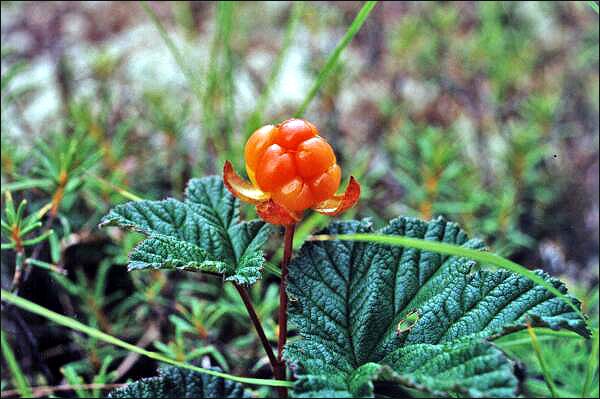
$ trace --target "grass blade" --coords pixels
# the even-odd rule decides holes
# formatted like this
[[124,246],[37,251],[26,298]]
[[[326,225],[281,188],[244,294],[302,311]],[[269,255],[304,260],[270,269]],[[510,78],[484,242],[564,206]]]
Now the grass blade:
[[311,240],[318,241],[341,240],[371,242],[382,244],[401,246],[468,258],[483,263],[503,268],[521,275],[529,279],[535,283],[543,287],[570,306],[582,319],[586,319],[578,308],[568,297],[553,286],[530,270],[514,262],[493,253],[489,252],[480,251],[446,243],[435,242],[426,240],[408,237],[379,234],[343,234],[341,235],[316,235],[308,238]]
[[154,11],[144,2],[140,2],[141,7],[150,18],[160,35],[165,44],[171,53],[177,64],[186,78],[198,100],[200,105],[202,105],[202,93],[201,86],[191,69],[187,66],[182,54],[170,37]]
[[[570,331],[557,331],[546,328],[539,328],[539,327],[535,329],[539,341],[546,340],[569,339],[584,339],[580,335],[574,332]],[[516,332],[506,336],[504,336],[499,339],[494,341],[497,344],[503,347],[512,346],[522,345],[524,343],[529,343],[531,338],[523,336],[522,332]]]
[[[517,346],[515,347],[526,345],[530,345],[531,343],[531,339],[529,338],[518,338],[520,339],[516,339],[509,341],[505,342],[497,343],[500,348],[504,349]],[[539,336],[539,341],[551,341],[555,340],[555,338],[550,336],[541,336],[540,338]],[[577,337],[580,338],[582,337]]]
[[[548,397],[549,394],[547,386],[543,381],[530,378],[526,382],[526,389],[527,397]],[[571,392],[565,389],[557,387],[557,392],[561,398],[574,398],[578,397],[577,394]]]
[[16,359],[11,347],[6,338],[3,330],[0,330],[0,334],[1,348],[8,367],[14,379],[15,384],[22,398],[23,397],[32,397],[32,392],[30,388],[26,378],[21,369]]
[[582,391],[582,398],[588,397],[592,386],[593,376],[596,370],[597,370],[598,362],[599,340],[598,329],[595,329],[593,333],[592,351],[591,351],[587,367],[584,384]]
[[[65,327],[75,330],[102,341],[142,355],[160,362],[170,364],[174,366],[222,378],[241,383],[256,385],[276,387],[285,387],[289,388],[293,387],[293,382],[278,380],[249,378],[236,376],[179,362],[155,352],[146,350],[126,342],[92,327],[86,325],[78,321],[45,308],[32,302],[1,289],[1,300],[10,303],[22,309],[38,315]],[[3,339],[3,351],[4,349],[4,337]]]
[[558,396],[555,383],[554,382],[544,358],[542,355],[542,351],[536,336],[534,329],[528,324],[527,329],[530,336],[532,346],[535,352],[546,383],[551,393],[552,397],[556,398]]
[[104,188],[113,190],[125,198],[134,201],[141,201],[144,199],[139,196],[107,180],[95,175],[90,173],[85,173],[90,177],[95,180]]
[[216,29],[211,46],[208,69],[204,78],[205,90],[202,99],[204,124],[207,132],[216,147],[218,155],[227,159],[232,157],[226,153],[232,150],[231,146],[233,141],[231,136],[234,125],[234,105],[233,52],[230,44],[234,23],[234,10],[233,3],[225,1],[220,1],[216,3],[215,23]]
[[377,1],[367,1],[363,6],[348,29],[343,37],[329,57],[325,65],[319,73],[317,78],[295,116],[299,118],[303,116],[307,108],[310,104],[325,81],[325,80],[335,68],[340,58],[341,54],[360,29],[377,3]]
[[246,134],[249,134],[261,126],[264,112],[272,93],[273,87],[279,77],[284,61],[293,38],[301,16],[304,9],[304,2],[298,1],[293,4],[280,52],[277,56],[266,85],[259,98],[255,109],[249,119],[246,129]]
[[278,277],[281,277],[281,271],[274,263],[267,261],[264,265],[264,269],[270,273]]

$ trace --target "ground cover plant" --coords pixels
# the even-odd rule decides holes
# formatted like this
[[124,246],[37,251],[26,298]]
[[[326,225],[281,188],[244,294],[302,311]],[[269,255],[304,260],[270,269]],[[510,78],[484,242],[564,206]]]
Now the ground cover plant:
[[598,397],[598,10],[597,3],[368,3],[252,2],[49,3],[2,3],[2,397],[518,397]]

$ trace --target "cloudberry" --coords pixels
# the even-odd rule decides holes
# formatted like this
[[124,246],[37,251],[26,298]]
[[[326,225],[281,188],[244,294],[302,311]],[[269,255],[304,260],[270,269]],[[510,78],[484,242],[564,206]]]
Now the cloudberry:
[[341,180],[341,168],[337,165],[334,151],[327,141],[319,135],[317,128],[309,122],[301,119],[289,119],[277,125],[266,125],[255,131],[248,140],[245,147],[246,171],[252,183],[245,181],[235,174],[230,163],[226,163],[224,170],[224,180],[227,187],[234,195],[243,200],[257,205],[257,210],[260,216],[267,221],[276,224],[292,224],[299,220],[303,211],[309,208],[328,215],[337,215],[355,204],[360,194],[360,187],[353,177],[344,195],[335,195]]

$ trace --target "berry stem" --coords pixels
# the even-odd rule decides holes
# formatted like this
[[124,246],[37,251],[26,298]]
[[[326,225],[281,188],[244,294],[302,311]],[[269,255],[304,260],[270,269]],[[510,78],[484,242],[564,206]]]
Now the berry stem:
[[245,287],[238,284],[234,282],[234,285],[243,301],[245,305],[251,320],[258,334],[262,344],[266,352],[270,362],[274,374],[276,375],[277,373],[278,362],[273,352],[273,350],[267,338],[259,318],[255,310],[250,297]]
[[[283,359],[283,350],[286,342],[287,334],[287,309],[288,299],[286,290],[288,273],[288,266],[292,255],[293,247],[293,240],[295,228],[295,224],[285,225],[284,242],[284,253],[281,265],[280,296],[279,318],[278,355],[278,366],[276,375],[277,379],[286,380],[286,367],[285,362]],[[287,388],[282,387],[278,389],[280,399],[281,398],[287,398],[288,396]]]

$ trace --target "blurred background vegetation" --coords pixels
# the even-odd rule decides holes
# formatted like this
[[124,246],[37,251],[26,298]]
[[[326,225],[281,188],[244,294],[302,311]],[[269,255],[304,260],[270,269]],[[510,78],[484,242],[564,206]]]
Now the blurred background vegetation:
[[[591,316],[592,327],[598,328],[598,216],[599,61],[597,4],[593,2],[391,2],[378,4],[323,81],[316,79],[362,5],[358,2],[173,2],[128,3],[124,2],[2,2],[1,45],[1,164],[3,223],[1,287],[102,330],[182,361],[217,366],[236,374],[270,376],[268,362],[257,342],[240,299],[216,278],[174,272],[126,273],[127,253],[140,238],[137,234],[97,230],[97,223],[110,207],[128,200],[181,197],[188,178],[219,173],[227,158],[242,172],[244,141],[257,127],[303,113],[334,146],[346,180],[352,173],[365,189],[361,202],[346,218],[371,217],[377,225],[400,214],[429,219],[440,214],[461,224],[470,235],[483,237],[494,251],[529,267],[543,269],[566,280]],[[107,391],[101,387],[155,374],[156,364],[20,312],[2,308],[3,352],[12,351],[29,385],[96,384],[90,387],[54,392],[59,396],[100,396]],[[539,339],[560,396],[578,396],[590,378],[588,394],[598,397],[598,375],[590,363],[591,342],[544,335]],[[524,360],[530,378],[525,388],[529,395],[550,396],[527,334],[501,344]],[[277,278],[269,275],[251,291],[270,339],[276,343]],[[2,396],[18,396],[13,368],[2,367]],[[328,219],[312,214],[300,225],[298,240],[328,223]],[[281,255],[274,244],[267,256],[275,263]],[[313,101],[305,101],[316,81],[318,92]],[[253,218],[251,206],[242,211]]]

